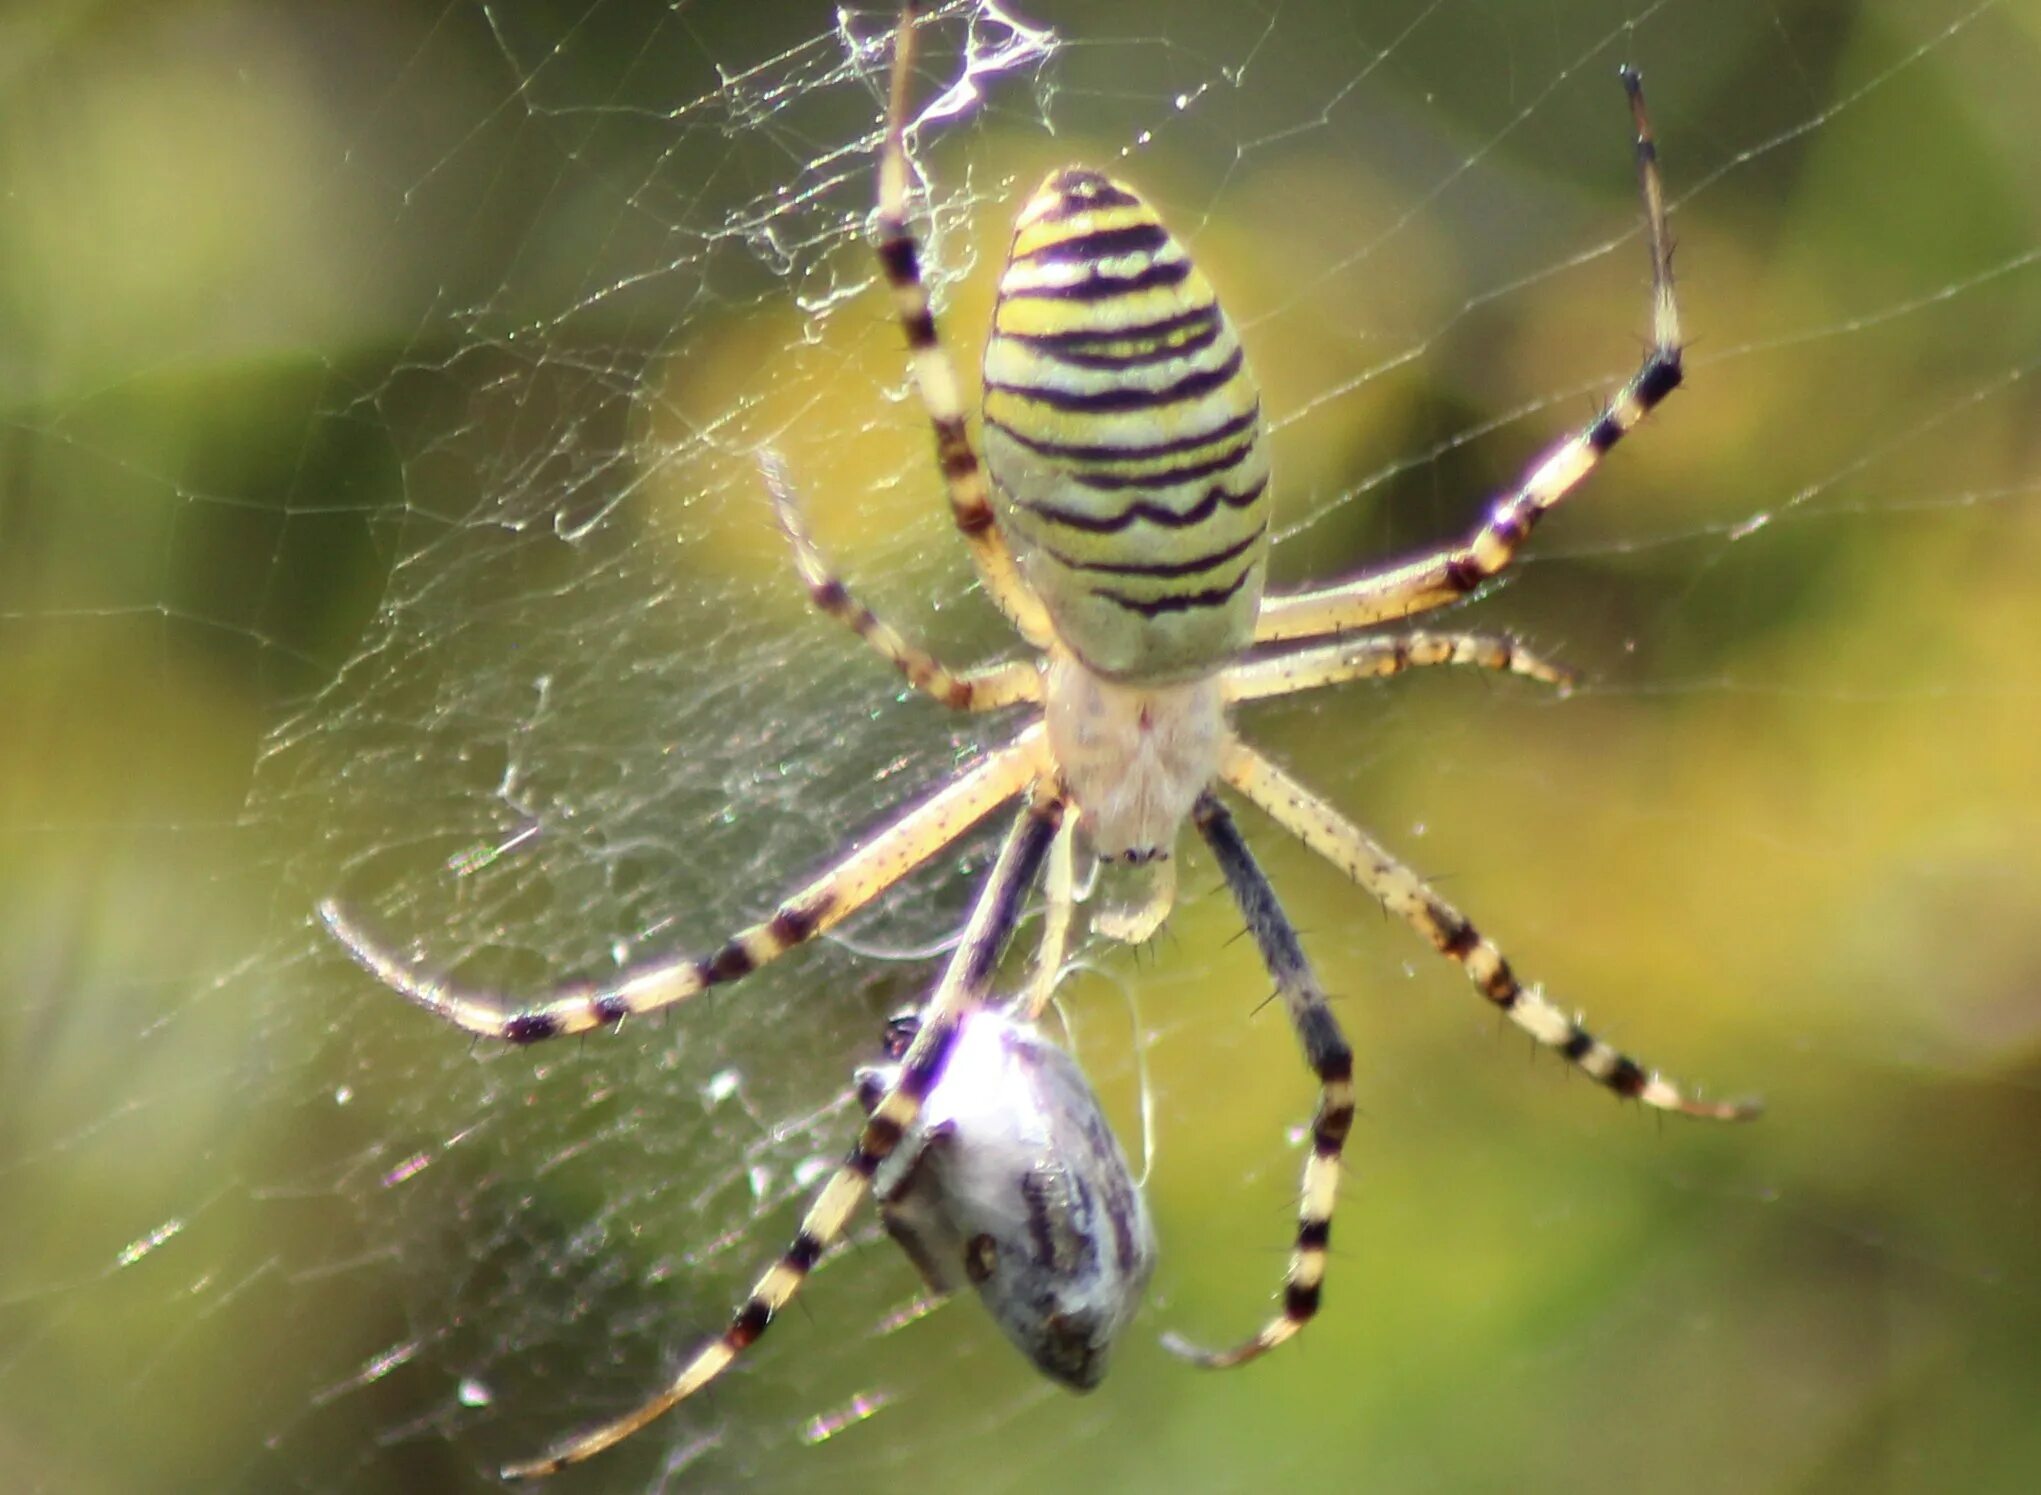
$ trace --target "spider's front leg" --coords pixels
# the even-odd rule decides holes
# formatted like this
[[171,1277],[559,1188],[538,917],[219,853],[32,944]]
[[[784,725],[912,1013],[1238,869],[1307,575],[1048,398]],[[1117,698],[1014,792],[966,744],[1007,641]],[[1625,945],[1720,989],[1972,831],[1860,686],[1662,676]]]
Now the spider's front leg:
[[699,1349],[665,1390],[628,1415],[576,1437],[539,1459],[505,1467],[504,1478],[544,1476],[589,1458],[632,1435],[710,1383],[765,1332],[830,1246],[838,1240],[856,1207],[871,1190],[875,1174],[911,1130],[925,1100],[942,1075],[964,1015],[987,1004],[996,967],[1059,826],[1065,805],[1053,791],[1039,790],[1005,840],[962,936],[886,1089],[872,1101],[868,1119],[849,1155],[810,1207],[788,1249],[760,1279],[724,1333]]
[[322,900],[317,912],[333,936],[360,965],[407,999],[468,1032],[520,1045],[608,1026],[683,1000],[712,985],[734,981],[828,929],[912,872],[1040,775],[1045,762],[1042,729],[1037,725],[875,834],[782,903],[769,918],[738,933],[708,957],[674,956],[643,963],[605,984],[577,982],[525,1003],[505,994],[458,986],[419,972],[367,932],[333,899]]
[[1037,1023],[1052,998],[1063,974],[1076,903],[1076,834],[1080,817],[1077,808],[1071,804],[1049,853],[1044,884],[1045,896],[1042,933],[1033,958],[1033,967],[1027,984],[1010,1009],[1019,1022],[1030,1025]]

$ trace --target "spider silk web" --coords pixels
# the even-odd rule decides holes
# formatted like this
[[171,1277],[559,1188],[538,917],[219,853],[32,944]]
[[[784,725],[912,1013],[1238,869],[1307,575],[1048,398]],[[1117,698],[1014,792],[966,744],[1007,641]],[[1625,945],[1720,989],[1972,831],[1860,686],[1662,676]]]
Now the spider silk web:
[[[1420,941],[1247,811],[1241,813],[1356,1041],[1360,1093],[1324,1313],[1300,1344],[1230,1376],[1188,1370],[1155,1345],[1164,1328],[1222,1344],[1259,1323],[1283,1270],[1313,1089],[1210,863],[1188,845],[1182,907],[1149,950],[1083,945],[1059,1019],[1149,1177],[1164,1263],[1107,1385],[1079,1400],[1037,1379],[971,1302],[934,1308],[871,1218],[730,1377],[560,1489],[1332,1489],[2015,1490],[2037,1472],[2037,983],[2041,296],[2040,28],[2031,9],[1985,0],[1403,0],[1212,5],[939,5],[915,72],[917,217],[946,336],[971,375],[1013,212],[1050,167],[1082,159],[1138,181],[1218,286],[1265,387],[1278,489],[1277,586],[1329,575],[1451,535],[1634,368],[1649,308],[1618,62],[1644,71],[1672,198],[1691,383],[1544,528],[1510,581],[1435,626],[1509,629],[1585,672],[1574,698],[1440,672],[1257,708],[1244,729],[1423,869],[1561,1003],[1668,1074],[1774,1103],[1756,1128],[1656,1125],[1536,1057]],[[1010,649],[952,534],[867,234],[893,16],[883,8],[584,0],[578,5],[52,7],[8,27],[5,492],[0,504],[0,1463],[18,1490],[487,1490],[497,1466],[637,1404],[728,1313],[784,1242],[857,1124],[849,1074],[930,980],[990,855],[990,825],[814,949],[621,1033],[509,1052],[439,1026],[350,966],[309,917],[331,893],[426,968],[518,991],[723,939],[872,825],[1014,730],[941,712],[804,603],[756,478],[758,448],[782,450],[822,542],[866,600],[954,661]]]

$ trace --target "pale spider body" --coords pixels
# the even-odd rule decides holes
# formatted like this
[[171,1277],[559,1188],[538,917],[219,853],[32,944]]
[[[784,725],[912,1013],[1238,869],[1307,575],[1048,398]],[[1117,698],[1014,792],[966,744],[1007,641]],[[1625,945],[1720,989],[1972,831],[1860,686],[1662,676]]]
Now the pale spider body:
[[[1134,1316],[1157,1259],[1155,1235],[1145,1198],[1079,1064],[1026,1020],[981,1008],[964,1016],[944,1070],[907,1135],[874,1176],[873,1189],[884,1223],[934,1291],[947,1295],[968,1282],[1009,1339],[1043,1373],[1076,1390],[1093,1390],[1105,1376],[1111,1347]],[[877,1065],[858,1074],[859,1099],[872,1108],[899,1081],[896,1067]],[[889,1054],[898,1063],[920,1026],[912,1017],[896,1019],[889,1031]]]
[[1094,851],[1102,857],[1137,863],[1169,858],[1181,827],[1198,799],[1217,774],[1227,735],[1224,689],[1216,674],[1165,686],[1124,684],[1095,673],[1074,657],[1054,656],[1046,673],[1044,711],[1048,745]]
[[[1355,1115],[1352,1054],[1297,936],[1218,793],[1237,794],[1310,847],[1463,971],[1481,997],[1533,1039],[1618,1096],[1691,1116],[1740,1120],[1755,1103],[1703,1101],[1613,1048],[1515,972],[1494,942],[1387,847],[1234,733],[1229,713],[1242,703],[1429,666],[1467,663],[1565,688],[1571,676],[1501,635],[1379,627],[1468,598],[1509,565],[1527,537],[1681,381],[1681,335],[1656,153],[1636,72],[1623,68],[1651,260],[1651,340],[1642,366],[1588,424],[1549,447],[1466,535],[1424,553],[1288,596],[1262,596],[1268,533],[1268,470],[1257,395],[1233,330],[1184,251],[1132,189],[1079,167],[1057,173],[1021,213],[985,358],[984,431],[991,483],[973,442],[955,369],[938,336],[908,219],[907,109],[916,6],[907,5],[897,35],[879,174],[879,260],[904,332],[952,514],[985,590],[1034,654],[972,671],[953,671],[856,601],[809,538],[778,458],[760,454],[798,569],[816,606],[854,631],[923,693],[960,710],[1033,707],[1040,719],[844,854],[760,921],[703,955],[666,955],[526,1001],[421,973],[326,900],[320,915],[357,961],[417,1004],[464,1030],[522,1045],[617,1024],[739,978],[839,924],[1011,800],[1023,800],[961,936],[896,1063],[864,1091],[868,1117],[854,1147],[724,1331],[698,1348],[651,1401],[507,1473],[544,1475],[611,1447],[714,1380],[768,1328],[876,1185],[905,1220],[912,1253],[955,1260],[987,1219],[1078,1221],[1079,1249],[1027,1257],[1037,1307],[987,1302],[1038,1364],[1055,1292],[1098,1305],[1064,1340],[1108,1343],[1138,1299],[1145,1255],[1110,1276],[1087,1275],[1082,1243],[1107,1239],[1111,1217],[1083,1214],[1067,1195],[1045,1216],[1012,1204],[1026,1177],[1048,1175],[1121,1191],[1127,1173],[1074,1066],[950,1072],[997,1010],[1025,1030],[1052,991],[1072,916],[1076,834],[1103,856],[1152,864],[1150,899],[1137,914],[1092,920],[1115,937],[1143,939],[1169,910],[1173,843],[1187,817],[1209,850],[1273,980],[1318,1085],[1294,1243],[1277,1312],[1253,1335],[1221,1352],[1166,1342],[1202,1366],[1239,1365],[1291,1339],[1319,1310],[1342,1152]],[[996,1009],[992,989],[1000,957],[1045,865],[1048,908],[1036,978],[1022,1001]],[[922,1114],[933,1097],[976,1118],[948,1175],[916,1173],[943,1150]],[[1087,1362],[1065,1345],[1044,1368],[1081,1382]],[[1032,1126],[1034,1111],[1087,1118],[1073,1128]]]

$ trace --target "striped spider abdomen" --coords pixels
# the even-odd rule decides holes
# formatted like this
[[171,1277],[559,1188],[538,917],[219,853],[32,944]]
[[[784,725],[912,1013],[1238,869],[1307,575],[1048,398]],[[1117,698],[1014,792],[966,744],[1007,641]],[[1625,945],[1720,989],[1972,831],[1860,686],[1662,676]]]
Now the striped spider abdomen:
[[1052,618],[1059,639],[1090,671],[1124,683],[1159,683],[1207,674],[1234,658],[1251,640],[1264,582],[1269,527],[1268,470],[1258,391],[1235,333],[1210,284],[1146,202],[1125,185],[1086,169],[1067,168],[1052,175],[1019,215],[984,356],[984,443],[999,523],[1014,538],[1024,574]]

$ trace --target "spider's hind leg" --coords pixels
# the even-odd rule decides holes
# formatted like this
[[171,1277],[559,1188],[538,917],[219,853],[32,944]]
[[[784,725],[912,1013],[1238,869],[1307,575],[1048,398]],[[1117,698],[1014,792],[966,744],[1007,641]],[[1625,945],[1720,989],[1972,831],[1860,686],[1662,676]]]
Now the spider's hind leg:
[[914,382],[932,427],[937,460],[945,482],[954,523],[965,542],[986,592],[1031,646],[1045,647],[1054,636],[1045,608],[1028,585],[996,521],[984,468],[968,431],[959,375],[938,333],[920,266],[919,248],[907,218],[908,162],[904,140],[918,3],[905,3],[897,30],[879,175],[877,252],[908,346]]
[[1462,541],[1418,557],[1307,591],[1267,598],[1257,624],[1257,643],[1333,636],[1443,606],[1467,597],[1510,564],[1538,521],[1583,483],[1609,452],[1682,382],[1682,336],[1671,267],[1671,245],[1656,147],[1636,70],[1625,66],[1620,75],[1629,101],[1652,275],[1652,340],[1641,368],[1588,425],[1548,450],[1514,490],[1494,500],[1485,519]]

